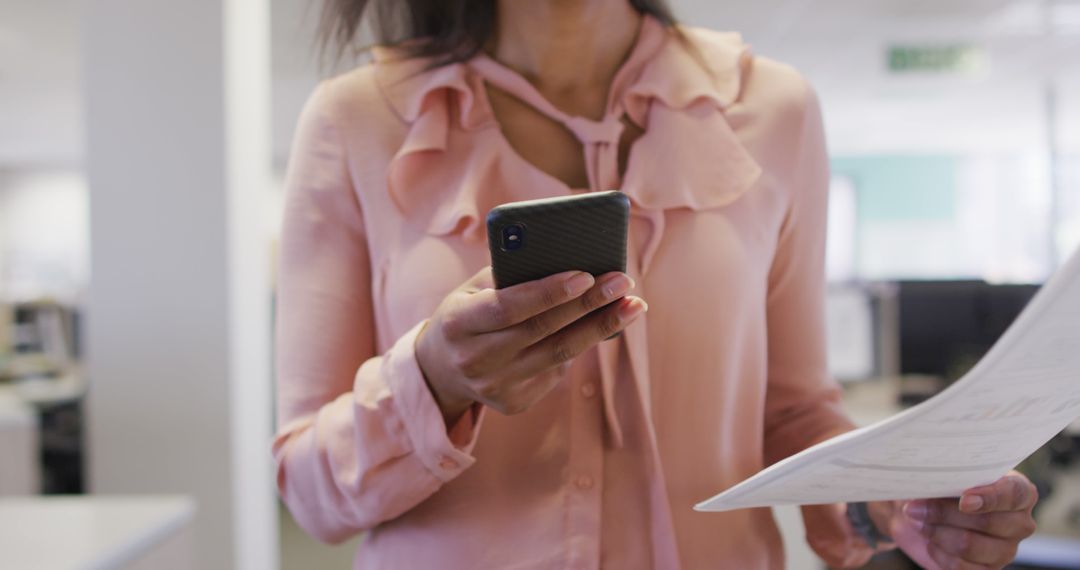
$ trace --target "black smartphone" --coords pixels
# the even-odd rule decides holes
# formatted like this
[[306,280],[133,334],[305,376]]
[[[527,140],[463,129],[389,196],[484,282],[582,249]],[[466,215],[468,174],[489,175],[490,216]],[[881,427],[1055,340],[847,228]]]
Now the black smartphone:
[[486,221],[494,280],[498,289],[572,270],[585,271],[597,276],[612,271],[626,272],[626,250],[630,203],[626,195],[617,190],[509,203],[491,209]]

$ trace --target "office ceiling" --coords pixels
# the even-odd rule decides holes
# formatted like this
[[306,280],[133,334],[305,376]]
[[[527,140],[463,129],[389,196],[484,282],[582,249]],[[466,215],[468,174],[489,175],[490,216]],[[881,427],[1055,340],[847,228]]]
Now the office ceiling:
[[[841,152],[999,152],[1046,143],[1044,114],[1047,79],[1053,77],[1065,119],[1080,121],[1080,67],[1080,0],[708,0],[672,0],[677,16],[690,24],[741,31],[757,53],[792,63],[810,77],[822,95],[834,150]],[[0,166],[78,166],[82,155],[78,0],[0,0]],[[274,146],[277,161],[283,161],[298,109],[317,78],[312,38],[318,0],[273,0]],[[894,43],[936,45],[961,43],[981,46],[990,63],[982,72],[959,75],[920,74],[899,76],[886,72],[886,47]],[[1080,149],[1080,141],[1068,140],[1077,129],[1064,129],[1063,141]]]

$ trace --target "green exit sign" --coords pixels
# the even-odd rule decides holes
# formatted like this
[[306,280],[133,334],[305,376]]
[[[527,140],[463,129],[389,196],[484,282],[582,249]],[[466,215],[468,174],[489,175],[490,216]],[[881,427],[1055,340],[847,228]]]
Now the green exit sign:
[[888,48],[888,69],[894,73],[911,72],[959,73],[970,73],[979,71],[983,68],[985,61],[985,52],[977,46],[962,45],[914,46],[895,45]]

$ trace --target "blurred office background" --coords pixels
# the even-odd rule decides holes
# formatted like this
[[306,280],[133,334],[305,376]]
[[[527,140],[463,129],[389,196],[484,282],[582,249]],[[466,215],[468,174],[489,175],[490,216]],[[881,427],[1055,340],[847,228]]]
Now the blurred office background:
[[[265,568],[348,567],[357,541],[331,548],[306,537],[274,500],[269,443],[272,418],[271,345],[274,253],[288,150],[300,106],[320,77],[336,71],[317,62],[313,32],[319,9],[313,0],[232,0],[186,4],[137,0],[0,0],[0,543],[56,550],[58,562],[99,560],[120,567]],[[1080,0],[672,0],[678,17],[690,24],[742,32],[756,53],[791,63],[811,79],[823,102],[833,167],[828,258],[830,362],[858,422],[873,422],[932,395],[960,375],[992,344],[1043,282],[1080,245]],[[1080,428],[1063,432],[1023,466],[1046,496],[1038,511],[1041,532],[1021,550],[1027,568],[1080,568],[1080,476]],[[804,547],[794,510],[778,510],[793,569],[819,567]],[[25,560],[0,549],[0,569]],[[893,555],[874,562],[875,567],[905,568]]]

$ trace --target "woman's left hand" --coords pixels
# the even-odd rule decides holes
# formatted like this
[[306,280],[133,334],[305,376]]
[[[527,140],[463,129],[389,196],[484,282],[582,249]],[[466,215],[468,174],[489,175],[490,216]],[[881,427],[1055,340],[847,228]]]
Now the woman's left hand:
[[1019,542],[1033,534],[1037,528],[1031,512],[1039,496],[1034,485],[1023,474],[1013,471],[993,483],[965,491],[960,498],[913,500],[895,504],[899,507],[890,518],[888,531],[896,543],[906,554],[923,567],[932,570],[998,569],[1014,560]]

